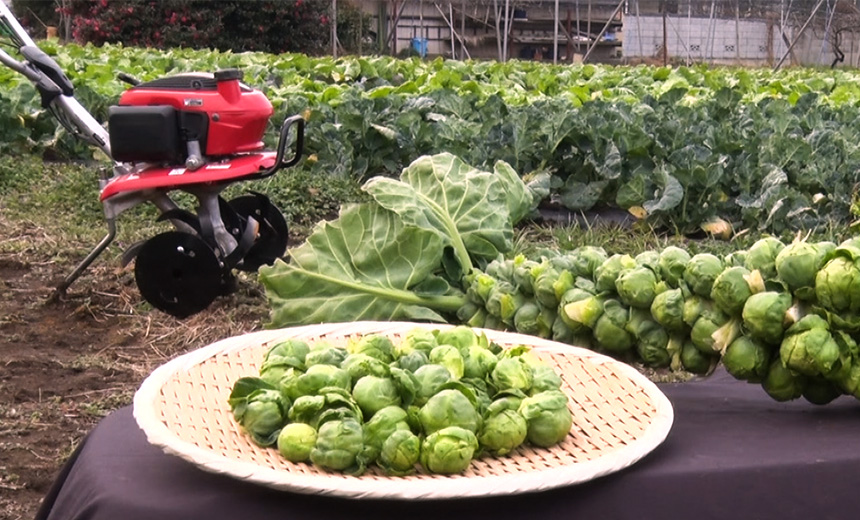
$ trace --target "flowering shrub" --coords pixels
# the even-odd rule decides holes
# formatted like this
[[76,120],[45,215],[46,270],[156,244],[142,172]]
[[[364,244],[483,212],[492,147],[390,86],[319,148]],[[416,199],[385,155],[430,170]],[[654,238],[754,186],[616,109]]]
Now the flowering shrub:
[[[320,53],[328,49],[330,34],[330,2],[325,0],[231,1],[191,0],[62,0],[56,14],[69,18],[71,34],[64,36],[80,43],[90,42],[96,45],[121,42],[126,45],[159,48],[182,47],[242,51]],[[29,6],[34,1],[16,0],[15,6],[25,24],[38,29],[40,20],[33,20]]]

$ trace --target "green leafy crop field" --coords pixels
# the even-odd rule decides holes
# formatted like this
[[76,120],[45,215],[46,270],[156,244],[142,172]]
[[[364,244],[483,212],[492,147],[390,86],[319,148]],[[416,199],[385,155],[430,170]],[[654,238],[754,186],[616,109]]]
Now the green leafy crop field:
[[[158,51],[118,46],[86,47],[42,42],[75,82],[79,99],[101,120],[126,86],[115,78],[122,71],[146,80],[180,72],[240,68],[247,83],[264,91],[276,106],[273,127],[285,116],[301,112],[307,119],[307,158],[301,168],[319,176],[351,177],[361,181],[376,175],[395,176],[416,157],[447,151],[480,168],[489,169],[499,159],[507,162],[523,177],[547,172],[552,179],[544,204],[574,212],[617,207],[658,228],[688,236],[715,221],[729,223],[736,232],[751,230],[774,233],[850,224],[856,189],[860,138],[860,90],[857,71],[800,69],[781,70],[692,67],[555,66],[533,62],[471,62],[374,57],[316,58],[293,54],[227,53],[185,50]],[[0,146],[5,151],[47,150],[65,157],[81,157],[92,153],[62,134],[39,107],[36,93],[10,71],[0,71],[0,79],[7,87],[0,95],[4,121]]]

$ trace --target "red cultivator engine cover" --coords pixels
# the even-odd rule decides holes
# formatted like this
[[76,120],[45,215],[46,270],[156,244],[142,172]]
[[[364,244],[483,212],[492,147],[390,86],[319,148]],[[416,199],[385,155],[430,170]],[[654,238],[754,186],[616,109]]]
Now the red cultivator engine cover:
[[123,93],[117,106],[111,107],[109,117],[111,148],[115,160],[128,162],[145,161],[185,162],[194,151],[189,152],[188,143],[198,143],[200,153],[211,158],[263,149],[262,138],[273,111],[272,105],[263,93],[240,83],[241,73],[233,68],[210,74],[182,74],[159,79],[134,86]]
[[[98,185],[109,232],[57,287],[54,296],[62,294],[116,238],[116,220],[122,212],[143,203],[153,204],[160,212],[159,220],[169,221],[175,228],[130,246],[123,255],[123,263],[135,261],[135,279],[142,296],[156,308],[182,319],[206,308],[217,296],[231,290],[234,280],[233,269],[254,272],[262,265],[269,264],[284,256],[290,234],[284,215],[262,193],[254,192],[227,200],[220,194],[233,183],[264,179],[301,161],[305,120],[298,114],[283,119],[276,150],[264,150],[263,137],[274,109],[263,93],[242,83],[242,71],[235,69],[173,75],[143,83],[120,71],[117,78],[132,85],[108,111],[108,130],[74,98],[74,86],[55,60],[39,48],[15,18],[6,3],[0,1],[0,40],[18,53],[19,59],[0,49],[0,63],[30,80],[40,95],[42,103],[68,132],[102,151],[114,162],[109,174],[105,169]],[[187,193],[197,200],[194,208],[185,208],[172,196],[175,191]],[[287,152],[293,143],[294,151],[289,158]]]

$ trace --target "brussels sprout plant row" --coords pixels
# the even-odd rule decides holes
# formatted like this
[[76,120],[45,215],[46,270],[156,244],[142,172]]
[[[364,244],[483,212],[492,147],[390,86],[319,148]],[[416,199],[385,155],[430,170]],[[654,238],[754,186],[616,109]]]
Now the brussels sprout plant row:
[[747,249],[722,256],[704,253],[694,254],[673,246],[632,256],[586,245],[569,252],[544,251],[531,257],[505,255],[513,249],[513,225],[528,216],[541,196],[541,183],[527,184],[505,163],[496,163],[493,173],[481,171],[448,154],[421,157],[403,171],[399,179],[371,179],[364,187],[374,201],[343,208],[338,219],[319,224],[305,243],[289,251],[290,261],[262,268],[259,274],[272,307],[270,326],[290,326],[328,321],[383,320],[445,321],[476,327],[517,331],[598,350],[632,362],[707,375],[721,360],[728,372],[740,380],[761,384],[770,397],[782,401],[802,397],[821,405],[845,393],[860,399],[860,238],[841,243],[796,241],[786,244],[774,237],[763,238]]
[[387,474],[401,476],[414,473],[419,466],[427,473],[452,474],[464,471],[474,458],[486,453],[502,457],[526,442],[539,447],[549,447],[565,439],[573,423],[567,395],[561,390],[562,378],[550,367],[533,356],[527,346],[505,349],[469,328],[460,326],[442,331],[416,327],[396,343],[382,334],[370,334],[348,340],[345,348],[321,340],[311,344],[294,338],[274,345],[267,351],[258,374],[236,380],[229,401],[236,422],[260,446],[274,446],[290,462],[310,462],[321,469],[359,475],[375,464]]
[[[416,157],[448,151],[479,167],[488,168],[501,159],[524,175],[543,171],[552,176],[551,201],[575,212],[608,206],[635,210],[652,226],[690,234],[717,217],[740,229],[773,232],[851,222],[856,172],[860,166],[860,83],[856,69],[821,70],[797,68],[782,70],[711,67],[620,67],[596,65],[551,65],[528,61],[400,60],[382,56],[329,58],[290,54],[236,53],[185,49],[157,50],[108,45],[102,47],[65,45],[49,39],[38,44],[66,70],[76,87],[76,95],[101,122],[126,85],[116,79],[118,70],[147,81],[179,72],[240,68],[247,83],[263,90],[276,108],[273,127],[287,115],[302,113],[307,116],[305,143],[308,158],[298,166],[316,175],[338,175],[364,180],[375,175],[394,176]],[[38,153],[48,148],[64,157],[91,157],[92,149],[64,134],[41,106],[40,97],[24,77],[4,68],[0,73],[4,89],[0,102],[0,152]]]

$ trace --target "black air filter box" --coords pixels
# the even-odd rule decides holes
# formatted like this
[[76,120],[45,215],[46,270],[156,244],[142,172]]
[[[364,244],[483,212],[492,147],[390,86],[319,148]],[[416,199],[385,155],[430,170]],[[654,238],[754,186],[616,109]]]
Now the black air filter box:
[[109,130],[111,153],[114,160],[125,162],[182,162],[185,152],[180,135],[177,110],[170,105],[154,105],[152,106],[113,106],[109,108]]

